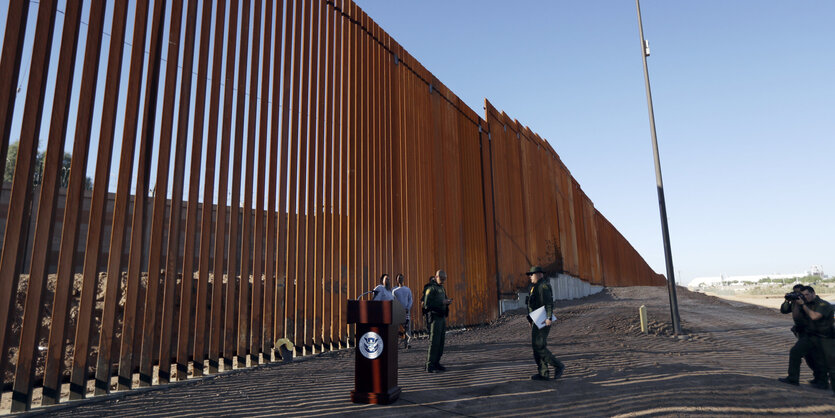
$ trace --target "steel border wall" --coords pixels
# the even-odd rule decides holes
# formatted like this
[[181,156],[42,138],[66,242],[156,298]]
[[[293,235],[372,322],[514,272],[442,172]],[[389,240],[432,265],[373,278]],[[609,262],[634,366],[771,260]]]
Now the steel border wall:
[[[181,0],[91,1],[88,14],[80,1],[67,2],[60,31],[56,31],[57,0],[40,0],[34,27],[28,26],[31,1],[9,0],[0,68],[0,172],[4,172],[11,138],[20,138],[13,176],[3,210],[3,242],[0,275],[0,343],[4,390],[12,390],[12,411],[29,410],[36,385],[40,388],[42,406],[61,402],[62,383],[72,399],[155,384],[276,360],[274,342],[282,337],[294,342],[300,355],[350,346],[354,331],[344,323],[345,301],[373,287],[382,273],[404,273],[414,294],[438,267],[448,271],[452,326],[483,323],[498,317],[498,299],[525,286],[523,273],[530,264],[541,264],[603,286],[664,285],[665,277],[655,274],[618,231],[600,214],[547,142],[486,102],[484,119],[471,110],[350,0],[185,1]],[[25,37],[34,39],[30,69],[21,74]],[[72,150],[67,188],[59,186],[66,149]],[[45,153],[39,188],[33,188],[39,148]],[[22,114],[22,127],[12,132],[15,109]],[[418,304],[411,309],[417,327],[422,326]],[[133,33],[126,33],[129,7],[133,12]],[[89,161],[94,189],[85,191]],[[112,26],[105,27],[106,9],[113,8]],[[100,109],[101,124],[94,126],[94,109]],[[75,132],[67,132],[69,118],[75,118]],[[103,34],[111,37],[104,51]]]

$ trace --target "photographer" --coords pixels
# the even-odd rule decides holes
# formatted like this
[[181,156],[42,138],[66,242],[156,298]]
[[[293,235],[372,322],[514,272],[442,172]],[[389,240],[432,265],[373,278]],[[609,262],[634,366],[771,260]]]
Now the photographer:
[[817,297],[814,290],[811,286],[807,286],[802,289],[803,298],[799,299],[799,302],[802,307],[803,311],[810,318],[808,330],[812,344],[814,350],[820,352],[825,368],[829,375],[831,385],[835,390],[835,311],[830,303]]
[[828,388],[824,363],[819,350],[814,349],[810,333],[808,328],[810,319],[803,309],[801,300],[803,296],[801,292],[805,286],[797,283],[793,288],[791,293],[786,294],[785,299],[779,310],[784,314],[791,313],[794,321],[794,325],[791,330],[798,339],[790,351],[790,357],[787,377],[778,379],[782,382],[795,385],[799,385],[800,366],[801,358],[805,358],[807,366],[813,371],[814,380],[809,381],[811,385],[824,390]]

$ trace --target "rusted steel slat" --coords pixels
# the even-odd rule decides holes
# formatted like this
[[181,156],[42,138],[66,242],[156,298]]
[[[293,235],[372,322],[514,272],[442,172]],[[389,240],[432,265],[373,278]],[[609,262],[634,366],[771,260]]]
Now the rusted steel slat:
[[[392,197],[393,201],[391,234],[393,235],[392,246],[393,274],[405,272],[406,263],[405,250],[406,239],[405,222],[405,207],[403,189],[404,176],[402,167],[405,160],[402,155],[403,151],[403,135],[402,114],[400,98],[401,83],[400,79],[399,62],[395,63],[393,57],[387,57],[391,61],[388,67],[391,87],[391,114],[392,126],[391,130],[392,152],[391,162],[392,172]],[[390,48],[394,51],[397,47],[395,42],[387,36]],[[411,284],[410,288],[415,287]]]
[[[60,387],[64,361],[64,354],[70,293],[70,287],[74,279],[73,270],[78,254],[76,250],[80,224],[82,200],[86,181],[86,171],[91,129],[93,100],[97,76],[106,3],[102,0],[92,4],[79,101],[79,115],[74,141],[69,183],[64,214],[55,291],[52,307],[52,314],[47,354],[44,369],[43,394],[41,404],[45,406],[56,404],[60,401]],[[100,139],[100,144],[112,143],[115,109],[119,93],[118,82],[122,59],[110,61],[107,74]],[[120,2],[115,5],[110,56],[117,56],[121,57],[125,30],[126,3]]]
[[[16,304],[15,299],[19,277],[24,268],[22,261],[26,250],[24,241],[28,235],[33,183],[32,179],[35,167],[46,85],[46,71],[49,66],[49,53],[51,47],[55,16],[57,6],[54,1],[43,1],[39,5],[37,23],[26,98],[16,165],[10,198],[11,203],[7,212],[0,267],[0,302],[5,306],[0,311],[0,370],[6,370],[7,353],[13,342],[7,339],[11,335],[12,313]],[[34,347],[23,347],[24,350],[34,350]]]
[[[356,298],[360,293],[360,252],[358,246],[360,235],[359,229],[360,225],[359,205],[360,197],[360,173],[358,168],[360,148],[360,118],[359,114],[360,96],[358,89],[360,85],[359,64],[360,66],[359,56],[361,52],[361,46],[358,35],[359,31],[357,24],[345,21],[350,33],[349,50],[346,56],[350,56],[349,130],[348,137],[350,151],[348,196],[349,200],[348,212],[349,216],[348,236],[349,244],[348,258],[349,292],[348,298]],[[348,331],[349,344],[353,346],[355,342],[355,325],[350,325]],[[349,16],[355,18],[357,11],[356,4],[348,0],[346,6],[350,9]]]
[[497,232],[500,236],[500,268],[504,285],[503,292],[512,293],[517,289],[516,277],[514,273],[515,255],[516,251],[513,240],[513,220],[518,218],[513,214],[511,203],[519,202],[509,185],[512,176],[519,172],[512,166],[508,160],[511,151],[509,147],[508,130],[505,118],[501,115],[497,115],[498,129],[491,130],[494,134],[495,143],[501,149],[501,153],[493,155],[498,164],[494,163],[494,167],[501,167],[500,175],[494,176],[498,181],[496,202],[501,202],[501,212],[500,223],[497,227]]
[[[454,280],[460,280],[460,276],[456,278],[450,268],[447,248],[449,244],[445,238],[445,225],[447,221],[442,210],[447,203],[444,194],[444,180],[447,170],[444,166],[443,144],[445,140],[442,128],[441,100],[439,96],[439,88],[437,80],[431,75],[430,79],[433,86],[433,92],[430,97],[431,115],[430,132],[428,153],[432,156],[431,177],[433,181],[429,183],[432,203],[431,208],[435,238],[433,255],[439,268],[445,269],[448,274],[453,274]],[[448,283],[447,288],[451,293],[455,292]]]
[[[430,156],[427,152],[426,144],[430,125],[428,104],[429,98],[428,87],[424,82],[417,78],[415,74],[412,78],[412,89],[415,99],[415,136],[414,140],[416,153],[415,165],[416,181],[414,192],[416,196],[416,227],[418,232],[416,239],[418,245],[416,249],[417,258],[416,265],[421,271],[419,275],[424,283],[427,275],[433,275],[438,266],[434,259],[434,255],[430,249],[433,229],[429,216],[431,215],[427,209],[432,202],[428,197],[428,192],[431,181],[431,172],[428,168]],[[410,65],[415,62],[410,58]]]
[[[517,203],[522,206],[521,209],[523,224],[523,228],[521,238],[524,242],[525,255],[530,260],[528,264],[535,264],[534,258],[538,251],[538,243],[535,238],[536,234],[534,230],[536,227],[533,223],[535,209],[532,201],[533,193],[532,177],[534,176],[535,165],[533,161],[535,156],[531,155],[530,145],[523,133],[520,125],[517,124],[518,143],[519,151],[520,173],[521,179],[520,183],[522,195],[522,201]],[[525,271],[523,268],[519,271]]]
[[[216,372],[222,355],[224,370],[228,370],[232,368],[231,354],[227,350],[227,333],[231,338],[230,314],[234,308],[234,298],[230,300],[229,295],[229,286],[234,290],[235,276],[230,274],[226,278],[226,285],[223,284],[224,273],[228,267],[224,268],[224,255],[228,255],[228,264],[234,264],[235,251],[227,251],[227,241],[236,243],[237,237],[228,233],[226,215],[229,162],[229,154],[232,118],[232,109],[234,97],[234,80],[235,62],[234,58],[237,45],[236,36],[228,36],[226,50],[226,69],[224,75],[225,84],[223,122],[221,134],[221,146],[218,191],[218,201],[217,218],[215,232],[215,247],[214,286],[219,286],[218,290],[213,289],[212,318],[212,333],[210,337],[210,348],[209,353],[210,373]],[[238,34],[238,1],[232,1],[229,8],[228,27],[227,34]],[[225,310],[226,315],[221,314]]]
[[382,104],[381,87],[384,82],[380,69],[380,47],[374,38],[378,36],[377,27],[371,18],[367,16],[367,26],[372,35],[368,38],[369,46],[369,67],[368,78],[370,93],[369,127],[371,142],[370,153],[374,166],[369,166],[369,200],[371,234],[370,249],[370,266],[373,270],[371,277],[374,281],[370,283],[369,288],[376,286],[377,280],[385,270],[383,259],[384,239],[381,229],[384,223],[384,185],[382,181],[382,174],[385,170],[385,164],[383,160],[384,151],[383,134],[383,123],[384,117]]
[[[410,288],[415,296],[415,301],[412,312],[416,312],[414,306],[419,306],[422,295],[420,293],[424,279],[417,266],[417,249],[419,244],[417,240],[417,203],[416,182],[418,181],[416,171],[416,158],[403,158],[402,165],[404,176],[403,202],[405,211],[405,228],[403,236],[405,254],[405,274]],[[414,80],[404,63],[405,54],[402,46],[397,47],[399,63],[398,70],[401,86],[400,106],[402,107],[404,155],[412,156],[414,152],[416,143],[415,113],[413,104],[414,94],[413,90]],[[420,316],[415,314],[412,318],[412,326],[414,330],[420,320]]]
[[[362,171],[360,179],[362,185],[360,190],[362,223],[360,229],[361,264],[362,270],[361,291],[372,289],[376,283],[376,273],[373,269],[374,265],[372,260],[373,230],[372,226],[373,216],[371,183],[372,141],[373,129],[371,125],[372,120],[371,115],[372,107],[372,89],[370,84],[371,70],[371,62],[370,39],[367,33],[363,29],[359,34],[361,45],[361,67],[360,71],[361,79],[360,91],[362,100],[360,113],[361,117],[361,135],[359,139],[362,145],[361,160],[358,168]],[[358,9],[362,29],[368,28],[368,15]]]
[[416,130],[415,141],[415,146],[417,158],[415,170],[418,176],[415,192],[417,196],[416,226],[419,232],[418,239],[419,245],[417,249],[418,259],[417,265],[423,269],[421,276],[434,274],[434,270],[438,268],[430,247],[433,231],[427,208],[431,202],[428,198],[428,188],[431,181],[431,172],[427,169],[429,157],[426,146],[430,121],[428,109],[428,101],[429,97],[428,86],[415,76],[412,85],[413,93],[416,98],[415,119]]
[[[242,215],[243,221],[241,239],[241,274],[239,294],[239,302],[237,344],[238,367],[246,367],[246,354],[249,348],[250,328],[250,313],[252,301],[249,283],[251,266],[250,262],[252,235],[252,197],[254,156],[257,139],[254,134],[257,120],[257,98],[261,16],[261,2],[255,2],[255,9],[252,21],[253,32],[251,50],[250,84],[248,110],[248,132],[246,136],[246,162],[242,168],[245,172],[244,198]],[[239,107],[241,117],[237,120],[241,126],[239,139],[242,143],[244,138],[243,129],[243,109],[242,101]],[[260,282],[260,277],[253,277],[253,288],[256,279]]]
[[[31,407],[34,372],[35,353],[39,353],[37,339],[43,312],[41,305],[44,298],[47,260],[52,241],[58,189],[64,152],[64,144],[69,106],[69,95],[73,85],[77,44],[81,13],[81,3],[69,3],[65,11],[65,22],[62,34],[49,134],[45,155],[36,222],[29,279],[23,314],[12,395],[11,412],[28,411]],[[89,117],[90,107],[80,110],[80,118]]]
[[[409,249],[407,273],[416,292],[420,292],[432,267],[423,265],[420,250],[424,244],[420,242],[421,234],[419,221],[420,215],[420,181],[420,155],[416,153],[419,148],[420,128],[418,123],[419,111],[419,97],[415,88],[417,80],[413,73],[405,66],[408,62],[408,54],[402,46],[400,50],[401,71],[404,84],[403,103],[406,119],[405,140],[406,152],[412,157],[403,162],[407,172],[406,195],[406,202],[408,213],[408,227],[407,244]],[[413,329],[418,329],[423,326],[423,319],[421,314],[413,318]],[[420,305],[421,292],[415,302],[416,305]]]
[[369,229],[368,220],[368,147],[369,143],[368,124],[368,101],[367,64],[368,60],[366,36],[361,29],[365,25],[360,11],[357,6],[355,18],[361,22],[357,29],[358,58],[357,63],[357,95],[358,99],[357,106],[357,145],[358,149],[356,170],[357,174],[357,258],[358,275],[357,280],[357,295],[367,290],[370,283],[367,258],[369,250],[368,245],[369,238],[368,233]]
[[[405,253],[405,273],[410,288],[415,296],[415,301],[412,314],[420,303],[422,286],[426,279],[427,274],[422,273],[418,265],[418,248],[417,211],[418,195],[416,191],[418,159],[409,157],[403,159],[402,164],[404,175],[403,203],[405,210],[405,231],[403,236]],[[406,53],[402,46],[398,46],[398,58],[400,62],[398,69],[401,85],[401,102],[403,125],[403,139],[404,155],[412,156],[417,144],[416,123],[417,112],[415,110],[416,98],[414,94],[414,77],[405,65]],[[422,324],[421,315],[412,315],[412,329],[416,329]],[[431,267],[424,269],[428,271]]]
[[[394,193],[394,184],[397,178],[394,174],[393,159],[395,135],[394,128],[392,102],[392,84],[393,56],[385,49],[381,49],[381,63],[385,79],[384,98],[385,107],[384,134],[383,138],[386,144],[385,155],[387,169],[382,178],[386,184],[385,192],[387,197],[385,211],[386,220],[383,231],[386,237],[386,246],[384,250],[386,265],[386,270],[392,273],[392,286],[396,286],[395,280],[396,274],[403,270],[394,262],[395,256],[394,243],[396,227],[394,223],[394,212],[398,206]],[[390,49],[390,37],[380,28],[381,36],[383,40],[383,46]]]
[[367,213],[366,217],[367,221],[366,225],[367,237],[365,241],[367,248],[366,258],[367,268],[369,272],[366,288],[370,290],[378,284],[378,278],[381,273],[381,267],[378,262],[379,229],[378,225],[379,213],[379,207],[382,203],[379,199],[379,179],[380,165],[378,141],[379,134],[378,99],[377,49],[372,37],[376,35],[373,31],[371,18],[362,11],[363,27],[369,32],[363,33],[366,54],[365,89],[367,101],[365,117],[366,129],[365,139],[367,152],[366,157],[365,171],[366,179],[365,183],[366,187],[365,200]]
[[[159,291],[162,257],[162,243],[165,238],[164,223],[169,176],[171,141],[175,100],[177,65],[179,54],[180,29],[182,13],[182,0],[175,0],[172,4],[167,61],[157,165],[157,177],[153,192],[154,196],[148,266],[149,270],[145,302],[142,345],[140,364],[140,375],[152,376],[155,350],[155,344],[159,341],[161,347],[165,344],[162,327],[158,325],[157,311],[160,304]],[[159,360],[159,383],[168,383],[170,375],[170,349]],[[176,271],[166,270],[162,278],[166,289],[169,282],[176,279]],[[170,216],[176,220],[178,227],[180,214],[178,210]],[[101,381],[101,374],[97,369],[97,382]],[[163,290],[163,303],[165,298],[165,290]]]
[[302,81],[300,60],[302,48],[304,5],[302,0],[296,0],[296,10],[294,24],[292,100],[291,104],[292,110],[290,121],[291,126],[289,139],[291,147],[289,170],[289,182],[288,186],[289,204],[286,209],[288,219],[286,297],[285,303],[286,327],[285,331],[286,337],[299,345],[299,321],[304,319],[299,317],[297,310],[298,260],[299,236],[298,232],[299,216],[299,180],[299,172],[298,163],[301,144],[299,130],[301,110],[300,99]]
[[292,52],[294,49],[293,32],[295,25],[293,0],[287,0],[285,17],[284,32],[283,78],[281,96],[281,161],[279,165],[279,170],[278,219],[276,257],[276,296],[275,315],[274,338],[288,338],[287,327],[287,313],[292,308],[288,307],[290,293],[289,264],[289,246],[288,209],[288,154],[290,146],[290,122],[291,92],[293,94],[291,73],[293,66]]
[[375,157],[377,164],[372,179],[375,196],[372,201],[375,216],[374,225],[375,232],[374,247],[374,264],[376,272],[374,277],[379,277],[383,272],[390,273],[390,268],[386,262],[387,256],[386,252],[387,240],[383,229],[387,225],[386,207],[390,203],[387,199],[387,183],[384,175],[389,175],[389,168],[386,161],[387,148],[385,136],[386,132],[386,112],[384,95],[383,91],[386,83],[385,77],[382,67],[382,50],[378,42],[380,35],[379,26],[369,18],[372,32],[378,40],[371,40],[371,46],[373,54],[371,79],[375,81],[371,83],[374,95],[372,102],[374,109],[371,115],[373,120]]
[[[444,269],[456,282],[462,280],[452,261],[452,243],[447,235],[447,225],[450,221],[444,212],[447,207],[452,207],[452,203],[446,195],[446,189],[445,179],[448,175],[453,178],[451,167],[446,167],[445,161],[444,143],[452,142],[444,128],[446,120],[444,110],[446,103],[440,98],[441,90],[440,82],[434,76],[430,76],[433,85],[432,104],[432,123],[433,131],[430,152],[433,157],[433,164],[432,168],[434,181],[432,190],[433,200],[433,212],[436,237],[435,255],[439,267]],[[448,296],[457,300],[456,289],[451,280],[446,286]],[[458,306],[451,306],[448,322],[454,322],[457,314]]]
[[433,193],[433,157],[434,144],[433,140],[436,135],[434,131],[433,98],[436,94],[429,92],[429,88],[426,84],[418,83],[416,92],[422,97],[422,113],[420,122],[422,126],[422,137],[420,141],[421,149],[420,153],[423,157],[421,169],[423,181],[421,185],[422,189],[422,229],[426,232],[425,244],[423,251],[424,261],[422,265],[430,267],[430,275],[437,269],[447,267],[442,265],[442,260],[437,256],[435,240],[441,238],[436,232],[436,226],[433,206],[439,201]]
[[334,131],[336,127],[334,110],[336,101],[334,96],[336,39],[335,34],[335,13],[332,7],[332,3],[325,3],[323,7],[323,13],[327,23],[327,79],[325,124],[325,148],[324,201],[323,208],[325,224],[323,230],[322,242],[324,247],[323,272],[323,341],[325,350],[331,350],[337,337],[336,332],[337,325],[334,319],[334,304],[339,302],[335,299],[334,284],[336,284],[334,262],[334,248],[338,235],[334,233],[335,229],[336,209],[334,189],[334,167],[337,162],[335,158],[336,147]]
[[516,184],[520,193],[520,203],[516,203],[519,222],[516,229],[516,238],[521,250],[518,254],[517,262],[513,267],[516,272],[525,271],[525,264],[532,264],[529,258],[531,244],[529,243],[528,232],[530,218],[526,209],[531,205],[520,204],[526,201],[528,194],[526,191],[527,171],[528,170],[525,160],[525,151],[523,147],[526,143],[521,133],[521,127],[518,121],[514,121],[513,127],[516,138],[510,138],[513,145],[514,155],[514,164],[518,164],[518,181]]
[[6,20],[6,27],[0,62],[0,136],[0,173],[5,173],[5,166],[10,137],[11,128],[17,94],[17,89],[20,70],[20,64],[23,53],[23,44],[28,22],[28,10],[30,1],[24,0],[11,0],[8,4]]
[[382,259],[383,271],[391,273],[392,286],[396,287],[395,277],[398,272],[393,263],[393,221],[392,211],[394,207],[392,189],[394,181],[392,163],[392,130],[391,89],[391,77],[390,72],[393,58],[387,50],[387,35],[380,27],[376,25],[382,45],[378,45],[379,57],[379,71],[383,80],[380,91],[381,97],[382,120],[381,137],[383,145],[383,159],[385,167],[380,175],[383,186],[382,193],[385,199],[382,209],[383,219],[381,231],[383,238]]
[[[155,125],[160,65],[161,65],[163,21],[165,9],[164,5],[156,3],[154,7],[150,51],[152,70],[147,73],[142,131],[140,138],[139,160],[136,175],[136,194],[134,204],[126,296],[122,334],[122,344],[120,352],[120,368],[124,366],[126,378],[120,380],[118,386],[131,387],[131,371],[136,364],[137,355],[141,353],[134,344],[135,331],[139,331],[140,335],[147,333],[148,327],[139,327],[134,330],[138,294],[140,285],[139,275],[142,264],[142,254],[145,242],[146,204],[150,172],[150,162]],[[109,346],[105,346],[107,353],[103,356],[102,345],[108,345],[112,337],[112,331],[108,330],[105,336],[104,318],[111,322],[109,311],[115,311],[118,281],[112,278],[121,278],[122,251],[126,224],[132,174],[133,145],[127,155],[123,152],[120,169],[109,254],[107,284],[99,356],[97,364],[109,365],[110,361]],[[108,366],[97,367],[96,394],[108,393],[110,375]],[[151,385],[150,370],[144,379],[140,370],[140,384]],[[135,134],[126,130],[125,137]]]
[[[245,121],[244,117],[247,69],[248,37],[250,17],[250,2],[243,2],[241,17],[239,54],[237,68],[238,80],[237,85],[236,114],[231,192],[229,238],[228,247],[229,261],[227,266],[226,323],[226,328],[224,336],[224,359],[231,368],[233,359],[237,355],[238,367],[245,367],[244,352],[238,351],[240,336],[239,332],[244,332],[244,327],[238,327],[239,311],[245,310],[247,303],[238,298],[236,307],[236,296],[240,288],[241,293],[239,297],[243,299],[244,291],[248,278],[243,277],[237,278],[239,269],[242,273],[248,273],[248,260],[243,259],[241,254],[238,250],[238,239],[242,240],[242,250],[248,247],[248,243],[244,244],[249,237],[239,236],[239,216],[246,218],[248,209],[242,215],[240,206],[242,159]],[[245,342],[242,347],[247,348]]]
[[[271,217],[274,200],[268,202],[270,208],[265,217],[264,206],[264,191],[267,172],[267,144],[269,140],[267,133],[269,80],[272,27],[272,20],[273,2],[270,0],[266,2],[264,21],[263,50],[259,131],[259,150],[258,173],[255,210],[255,238],[253,260],[253,291],[252,289],[250,354],[253,364],[259,361],[259,351],[263,353],[265,361],[270,362],[268,347],[262,343],[262,308],[268,301],[266,296],[271,288],[269,279],[271,266],[265,270],[263,253],[264,243],[264,233],[267,232],[267,238],[271,239],[270,231],[265,231],[265,222]],[[264,293],[261,289],[262,275],[266,272]],[[268,260],[272,257],[268,251]],[[274,198],[274,187],[271,194]],[[263,329],[272,328],[268,326]]]
[[349,155],[347,147],[348,117],[347,107],[348,99],[349,74],[348,69],[348,31],[344,29],[345,21],[341,13],[344,8],[344,0],[338,0],[339,10],[336,11],[334,20],[336,45],[335,58],[337,69],[337,74],[335,78],[335,114],[338,124],[335,128],[336,145],[338,149],[336,159],[338,163],[337,181],[338,193],[338,207],[335,211],[337,218],[335,226],[337,243],[335,262],[335,275],[338,279],[336,300],[337,298],[336,335],[339,341],[339,348],[347,347],[347,327],[345,315],[346,301],[348,296],[347,255],[347,193],[348,159]]
[[315,245],[316,237],[316,206],[317,202],[316,189],[316,156],[318,151],[317,137],[318,83],[318,68],[319,12],[320,0],[311,0],[311,29],[307,31],[310,35],[310,64],[309,71],[302,72],[309,77],[310,88],[303,91],[308,92],[309,107],[305,106],[303,110],[308,109],[306,125],[308,130],[304,136],[307,140],[306,184],[305,191],[306,203],[304,211],[305,219],[304,272],[302,276],[305,286],[303,295],[304,301],[304,340],[305,354],[318,352],[315,346],[315,336],[316,332],[314,323],[315,307],[315,295],[317,286]]
[[[444,154],[446,165],[451,169],[446,172],[451,175],[445,183],[445,193],[448,204],[445,227],[446,237],[448,244],[448,258],[447,263],[451,272],[455,274],[454,279],[450,287],[455,293],[457,302],[454,307],[455,319],[459,324],[464,323],[467,303],[466,297],[467,279],[465,274],[463,258],[463,226],[461,198],[461,164],[460,145],[462,140],[460,133],[456,128],[459,113],[444,100],[442,102],[446,124],[446,131],[451,136],[444,144],[445,150]],[[449,91],[444,88],[443,94],[448,97]]]
[[[171,358],[177,356],[178,337],[172,353],[172,338],[180,335],[175,329],[175,317],[180,317],[179,329],[183,330],[183,341],[186,353],[189,339],[192,287],[193,255],[193,247],[194,239],[187,234],[193,230],[193,225],[186,224],[185,246],[191,250],[182,255],[183,260],[179,312],[175,312],[174,304],[177,285],[176,283],[180,253],[181,218],[185,168],[186,146],[187,141],[192,141],[192,146],[199,149],[202,145],[200,139],[188,138],[188,126],[192,85],[192,75],[194,60],[194,50],[197,15],[197,4],[193,1],[188,3],[186,19],[186,31],[183,42],[183,67],[180,88],[177,134],[174,169],[172,180],[172,197],[170,201],[170,208],[163,303],[160,344],[160,383],[170,380]],[[187,360],[181,365],[177,363],[177,380],[184,380],[187,376]],[[196,215],[196,201],[191,212]],[[199,177],[199,167],[194,177]]]
[[[441,188],[433,188],[434,170],[434,156],[435,146],[434,141],[438,136],[436,129],[437,119],[435,103],[438,99],[436,90],[432,93],[427,93],[428,87],[424,85],[419,85],[419,91],[423,89],[424,105],[424,137],[422,141],[424,155],[428,156],[423,161],[424,178],[428,180],[423,184],[424,190],[424,224],[429,236],[425,253],[426,261],[423,265],[432,266],[431,270],[440,269],[448,269],[445,265],[443,258],[439,255],[437,241],[441,240],[442,236],[437,228],[443,220],[435,214],[435,206],[441,202],[435,191]],[[422,76],[427,80],[432,80],[431,75],[421,67]],[[443,173],[439,170],[438,174]]]
[[[105,219],[103,215],[107,197],[113,142],[114,121],[115,117],[119,78],[121,73],[121,60],[114,60],[109,63],[105,102],[108,106],[103,107],[102,123],[93,188],[93,195],[89,212],[83,273],[83,280],[75,333],[70,389],[70,399],[82,399],[86,393],[86,384],[88,349],[90,342],[90,330],[95,297],[98,292],[96,282],[101,245],[102,230]],[[142,61],[144,57],[145,23],[147,19],[147,2],[137,2],[136,21],[134,41],[136,46],[131,56],[131,73],[128,85],[126,108],[124,125],[126,134],[123,138],[122,151],[123,155],[120,171],[124,169],[128,172],[120,176],[119,182],[130,182],[130,173],[132,167],[136,125],[142,75]],[[114,24],[110,56],[119,51],[117,55],[121,56],[122,45],[114,46],[119,27]],[[125,163],[126,154],[130,154],[130,163]],[[117,213],[118,206],[114,206],[113,213]],[[125,29],[122,27],[122,38]]]
[[278,238],[277,231],[277,214],[275,210],[278,199],[277,192],[277,181],[279,166],[279,151],[280,137],[279,130],[280,126],[281,80],[282,57],[281,52],[283,28],[282,20],[284,8],[283,1],[279,0],[276,4],[274,39],[272,93],[272,107],[270,137],[270,161],[269,188],[268,197],[265,274],[263,335],[262,350],[266,361],[271,361],[278,315],[276,311],[277,307],[276,282],[277,278],[276,269],[278,259],[276,251]]
[[302,78],[301,105],[299,112],[300,120],[299,146],[298,209],[297,233],[298,237],[296,279],[296,329],[294,340],[302,354],[309,354],[311,340],[309,336],[311,324],[307,323],[311,320],[307,312],[309,308],[308,297],[309,289],[308,232],[308,226],[312,215],[307,211],[308,205],[308,199],[312,198],[309,188],[308,179],[309,168],[308,162],[315,144],[310,138],[312,130],[309,126],[310,110],[310,88],[312,76],[311,71],[311,39],[314,32],[311,28],[316,21],[312,20],[312,6],[313,0],[304,0],[304,24],[302,52],[302,69],[300,74]]
[[328,9],[325,0],[317,0],[319,7],[318,19],[319,45],[318,68],[318,96],[317,100],[318,108],[316,120],[317,124],[316,171],[316,200],[313,212],[315,218],[315,234],[313,278],[315,285],[313,294],[314,298],[313,311],[313,343],[321,352],[325,340],[323,316],[325,299],[324,286],[325,281],[324,266],[324,232],[326,221],[326,210],[324,184],[325,141],[325,111],[327,87],[325,83],[328,63],[326,54],[328,45],[327,32],[327,15]]
[[[220,102],[220,85],[222,74],[223,37],[218,34],[224,33],[226,1],[221,0],[216,3],[216,19],[214,31],[214,50],[208,132],[206,138],[207,144],[206,171],[203,190],[204,200],[201,218],[201,237],[199,271],[199,279],[195,325],[194,362],[201,367],[195,367],[195,376],[201,370],[205,357],[209,359],[208,373],[217,372],[218,366],[219,326],[221,311],[221,296],[223,269],[223,250],[225,242],[223,236],[225,221],[225,214],[221,215],[221,202],[225,202],[225,190],[218,193],[217,217],[214,221],[215,231],[215,262],[212,268],[213,280],[211,297],[207,295],[212,245],[212,222],[215,167],[217,140],[218,110]],[[209,347],[204,348],[206,325],[209,325]],[[211,305],[210,317],[206,319],[207,304]]]
[[572,248],[571,269],[570,271],[575,275],[579,275],[579,254],[577,232],[577,217],[575,213],[573,184],[575,179],[569,174],[565,178],[566,189],[568,192],[568,205],[570,221],[570,243]]
[[[479,303],[476,297],[479,291],[480,283],[478,282],[475,267],[471,262],[475,255],[479,242],[472,237],[471,224],[478,219],[477,212],[471,210],[471,206],[476,202],[476,198],[472,193],[474,187],[467,187],[469,182],[475,181],[481,182],[478,174],[472,171],[470,160],[469,137],[466,125],[472,126],[457,109],[462,105],[454,95],[452,96],[453,104],[450,110],[452,114],[454,125],[453,129],[457,133],[458,141],[458,180],[456,184],[455,199],[460,209],[460,227],[457,233],[459,242],[458,246],[461,273],[460,302],[463,324],[473,323],[473,308],[479,307]],[[470,216],[466,216],[465,213],[474,213]]]
[[[180,374],[180,370],[187,369],[189,357],[189,342],[192,342],[193,349],[192,354],[194,360],[193,377],[203,376],[204,345],[208,282],[208,253],[211,241],[211,230],[216,134],[216,122],[217,110],[216,101],[219,82],[212,85],[213,109],[210,113],[210,125],[215,124],[207,137],[207,158],[203,161],[202,154],[204,135],[206,88],[208,76],[208,60],[211,37],[212,6],[208,3],[203,3],[202,14],[194,120],[192,128],[194,141],[192,147],[183,272],[184,279],[193,277],[194,269],[194,251],[198,232],[201,238],[199,250],[197,287],[194,310],[182,308],[186,305],[181,299],[177,356],[177,380],[184,380],[187,376]],[[198,230],[197,219],[197,212],[200,206],[199,194],[201,165],[206,162],[206,176],[203,180],[204,186],[202,221]],[[190,320],[192,311],[195,319],[194,328],[182,325]],[[222,26],[223,16],[220,12],[218,25]],[[219,61],[216,68],[220,68]]]
[[318,98],[318,74],[319,8],[320,0],[310,0],[310,16],[305,16],[308,27],[304,34],[309,35],[305,44],[310,50],[305,50],[304,65],[309,63],[307,70],[303,69],[302,73],[309,88],[303,88],[303,104],[302,137],[306,142],[307,149],[301,158],[300,193],[304,193],[304,197],[300,199],[300,216],[305,222],[301,224],[299,280],[303,285],[303,291],[299,293],[300,313],[303,317],[303,332],[299,341],[303,345],[304,355],[318,352],[314,340],[316,334],[314,325],[315,295],[318,280],[315,269],[316,259],[315,249],[316,237],[316,207],[317,203],[316,188],[317,122]]
[[[487,262],[485,280],[487,281],[488,297],[495,295],[497,301],[501,300],[501,289],[500,278],[498,274],[498,267],[495,222],[494,181],[493,175],[492,154],[491,126],[489,121],[491,117],[488,110],[491,106],[485,98],[485,115],[487,120],[481,120],[482,129],[479,135],[482,179],[483,201],[483,207],[485,223],[484,236],[486,247],[485,257]],[[491,315],[499,315],[494,303],[491,311]]]

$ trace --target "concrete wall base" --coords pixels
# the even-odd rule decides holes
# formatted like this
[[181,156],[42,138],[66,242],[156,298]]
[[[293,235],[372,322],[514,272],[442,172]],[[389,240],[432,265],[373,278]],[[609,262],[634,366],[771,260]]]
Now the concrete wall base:
[[[597,285],[593,285],[587,282],[567,274],[560,274],[555,277],[548,277],[547,279],[551,284],[554,300],[567,300],[580,298],[601,292],[604,287]],[[528,292],[523,291],[518,293],[517,299],[501,299],[499,305],[500,313],[526,307],[526,300]]]

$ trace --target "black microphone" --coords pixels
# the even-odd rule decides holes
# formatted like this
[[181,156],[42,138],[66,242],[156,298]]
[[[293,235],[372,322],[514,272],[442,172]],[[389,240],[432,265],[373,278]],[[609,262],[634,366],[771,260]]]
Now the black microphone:
[[371,290],[364,293],[363,293],[356,298],[356,300],[359,300],[364,296],[368,294],[376,292],[373,290]]

